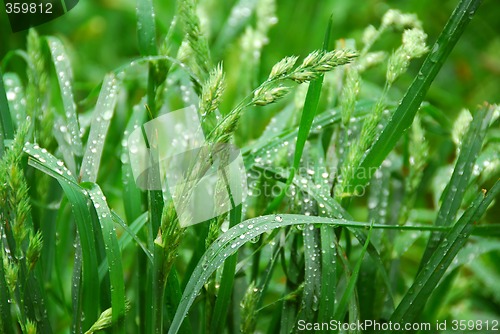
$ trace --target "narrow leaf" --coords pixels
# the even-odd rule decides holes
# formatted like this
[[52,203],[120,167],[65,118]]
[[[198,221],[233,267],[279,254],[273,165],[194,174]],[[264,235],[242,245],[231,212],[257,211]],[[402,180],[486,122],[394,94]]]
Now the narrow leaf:
[[67,128],[70,135],[70,143],[74,155],[79,156],[83,155],[83,149],[81,139],[76,107],[74,100],[72,89],[72,73],[68,56],[65,51],[64,47],[60,40],[54,37],[47,37],[47,41],[53,61],[64,111],[67,124]]
[[93,114],[93,118],[91,126],[86,150],[84,155],[80,172],[80,180],[94,182],[96,181],[105,140],[111,119],[113,115],[117,100],[117,96],[119,88],[119,83],[117,78],[112,74],[108,74],[104,79],[97,103]]

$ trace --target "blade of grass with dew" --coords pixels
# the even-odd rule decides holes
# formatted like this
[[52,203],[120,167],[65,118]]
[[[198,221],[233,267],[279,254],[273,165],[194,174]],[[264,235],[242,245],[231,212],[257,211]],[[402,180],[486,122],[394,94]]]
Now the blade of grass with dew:
[[[322,88],[324,75],[320,75],[317,79],[311,81],[308,88],[299,126],[294,155],[292,168],[286,183],[279,194],[268,206],[265,213],[268,214],[274,211],[279,206],[286,194],[288,189],[292,182],[296,172],[299,167],[303,151],[313,123],[314,119],[316,115]],[[330,33],[332,26],[333,14],[329,20],[323,43],[323,50],[327,50],[329,45],[330,37]]]
[[72,147],[71,140],[68,135],[68,130],[67,123],[61,115],[55,115],[54,125],[53,130],[53,135],[58,145],[58,149],[60,152],[67,168],[75,174],[78,172],[76,163]]
[[301,311],[298,318],[309,323],[314,321],[315,314],[318,309],[319,298],[321,286],[321,261],[319,236],[313,224],[304,225],[303,233],[304,251],[304,288],[302,294]]
[[419,273],[412,285],[392,315],[389,321],[401,323],[409,323],[416,319],[424,307],[427,300],[443,276],[457,254],[463,247],[467,241],[470,234],[474,228],[474,224],[481,218],[493,200],[497,197],[500,192],[500,181],[499,179],[489,191],[479,195],[458,221],[440,241],[436,250],[432,255],[426,265]]
[[364,229],[373,228],[407,230],[446,230],[449,228],[423,225],[417,226],[406,226],[373,224],[361,222],[350,221],[343,219],[337,219],[291,214],[285,214],[281,215],[271,215],[263,216],[247,220],[230,229],[222,235],[209,247],[192,274],[183,294],[180,304],[172,323],[169,333],[177,333],[179,327],[201,288],[212,274],[226,259],[237,251],[244,244],[265,232],[270,232],[274,229],[286,226],[310,224],[325,224],[329,225]]
[[[334,312],[337,286],[337,267],[336,263],[337,251],[335,243],[336,239],[335,230],[330,226],[322,225],[320,228],[320,239],[321,255],[317,257],[321,267],[321,274],[318,278],[320,287],[319,296],[318,319],[319,322],[331,320],[329,319]],[[311,141],[310,159],[315,162],[315,167],[316,171],[313,177],[316,185],[313,191],[320,197],[325,199],[330,197],[330,186],[327,178],[324,173],[326,173],[327,167],[324,157],[323,139],[318,137]],[[317,203],[319,216],[332,216],[338,218],[340,215],[338,211],[335,215],[332,210],[326,210],[324,203]],[[307,196],[312,196],[308,191]]]
[[[137,31],[139,51],[142,56],[153,56],[158,54],[156,36],[156,28],[154,7],[153,0],[137,0],[137,14],[136,12],[137,20]],[[148,76],[147,99],[148,105],[154,115],[156,114],[156,110],[155,95],[156,87],[154,78],[156,69],[154,63],[148,63]]]
[[[73,314],[71,300],[76,295],[70,293],[70,303],[66,303],[67,298],[67,294],[64,288],[64,284],[68,282],[72,282],[73,290],[77,290],[77,288],[80,284],[82,262],[81,261],[81,247],[78,246],[78,235],[73,227],[73,224],[67,224],[71,219],[72,212],[71,205],[61,189],[61,201],[55,223],[57,227],[57,235],[59,239],[55,246],[54,253],[58,255],[54,257],[53,272],[52,276],[54,281],[53,285],[54,287],[52,293],[57,296],[59,306],[69,314]],[[75,275],[76,269],[80,269],[80,275]],[[68,259],[74,258],[73,263],[68,263]],[[74,281],[75,278],[79,278],[77,282]],[[77,305],[76,301],[72,304]],[[56,183],[58,181],[54,179]]]
[[321,248],[322,246],[321,257],[322,274],[321,279],[321,291],[320,295],[318,319],[319,322],[328,321],[333,313],[335,308],[336,289],[337,279],[337,267],[336,260],[337,254],[335,233],[332,233],[331,228],[325,226],[321,226]]
[[9,102],[7,98],[7,94],[5,90],[4,77],[3,73],[0,70],[0,124],[2,128],[2,135],[4,139],[14,139],[14,126],[12,123],[12,117],[10,113]]
[[209,231],[209,224],[202,223],[204,224],[196,224],[193,228],[197,237],[198,242],[196,247],[193,252],[193,254],[188,263],[184,275],[181,285],[182,289],[184,289],[187,283],[189,278],[200,259],[203,255],[206,249],[205,241],[207,238]]
[[72,148],[72,152],[76,157],[81,157],[83,153],[83,148],[80,136],[80,130],[78,121],[77,112],[72,90],[72,73],[68,56],[65,51],[64,47],[60,40],[50,35],[47,40],[54,66],[59,87],[60,94],[63,105],[65,118],[70,136],[70,144]]
[[[151,330],[158,334],[163,333],[163,301],[165,292],[166,282],[169,273],[165,271],[165,264],[167,258],[163,244],[160,226],[162,222],[164,211],[164,202],[163,195],[161,190],[149,190],[148,195],[150,227],[150,236],[155,239],[153,243],[153,264],[151,271],[151,287],[148,291],[151,295],[147,297],[148,302],[150,300],[152,305],[150,325],[152,326]],[[150,147],[151,155],[150,154],[152,174],[148,175],[150,184],[157,184],[160,182],[159,178],[159,164],[154,162],[158,160],[158,152],[156,147]]]
[[122,321],[118,321],[124,316],[125,310],[125,289],[122,265],[121,254],[111,213],[105,198],[100,187],[96,184],[86,183],[81,185],[88,188],[88,193],[95,209],[101,226],[103,240],[105,245],[106,257],[108,265],[110,280],[111,297],[112,317],[112,321],[115,325],[115,332],[123,334],[125,329]]
[[[4,88],[6,93],[8,97],[8,102],[10,107],[10,111],[12,123],[13,128],[17,128],[18,125],[26,119],[26,97],[25,90],[22,83],[20,76],[15,73],[9,72],[4,74]],[[1,86],[0,88],[0,95],[1,93]]]
[[[455,218],[459,210],[472,174],[474,164],[481,149],[484,138],[486,134],[493,111],[493,107],[486,105],[479,109],[471,123],[462,143],[459,156],[457,159],[453,174],[442,195],[441,204],[435,223],[436,226],[449,226]],[[431,234],[428,244],[421,261],[420,269],[425,265],[435,250],[441,235],[435,234]]]
[[370,229],[360,255],[352,271],[349,281],[336,309],[332,319],[339,321],[343,320],[347,311],[347,307],[349,302],[351,298],[355,298],[355,290],[357,281],[360,271],[364,256],[367,250],[370,240],[371,232],[372,230]]
[[[319,309],[319,303],[325,288],[322,284],[326,276],[330,279],[335,270],[322,265],[323,257],[329,257],[331,249],[319,240],[322,235],[320,232],[326,230],[326,234],[334,233],[333,228],[326,226],[321,226],[321,230],[315,229],[313,225],[307,225],[302,231],[304,246],[304,286],[301,307],[301,311],[299,318],[308,322],[313,322]],[[319,144],[319,140],[315,139],[310,140],[310,148],[306,154],[307,164],[314,161],[316,171],[325,170],[324,156],[322,148]],[[324,194],[329,194],[329,187],[325,187],[322,176],[316,172],[312,175],[314,182],[319,185],[319,191]],[[321,216],[324,216],[324,211],[318,204],[318,209]],[[333,306],[332,302],[328,307]]]
[[[78,333],[86,328],[90,328],[93,323],[97,320],[100,291],[98,272],[98,261],[97,259],[93,227],[89,223],[91,219],[87,204],[87,197],[75,185],[61,179],[60,183],[63,190],[72,206],[73,213],[78,230],[79,240],[77,248],[81,249],[82,267],[77,276],[81,275],[81,285],[73,286],[72,291],[74,297],[73,312],[73,327]],[[47,172],[35,159],[29,162],[34,167],[43,171]]]
[[[232,292],[235,275],[235,271],[238,258],[236,253],[225,261],[221,279],[217,296],[211,321],[211,333],[217,333],[222,332],[225,324]],[[230,228],[235,226],[241,222],[242,216],[242,205],[240,204],[231,210],[229,214]]]
[[366,185],[376,169],[393,149],[407,128],[408,129],[431,84],[440,70],[445,61],[467,26],[481,2],[481,0],[461,0],[455,9],[447,23],[427,57],[422,65],[418,74],[415,78],[396,110],[380,135],[368,152],[358,168],[358,170],[365,171],[365,173],[355,172],[350,185],[350,189],[354,189],[358,186]]
[[156,32],[155,15],[153,1],[151,0],[137,0],[136,4],[137,6],[137,32],[139,51],[142,56],[157,55]]
[[[144,106],[146,100],[143,96],[140,103],[133,106],[132,112],[123,135],[121,144],[122,148],[121,156],[122,168],[123,198],[126,219],[128,224],[138,219],[141,215],[143,211],[141,207],[142,206],[143,198],[141,191],[137,186],[133,175],[128,149],[128,137],[136,127],[141,126],[147,118]],[[146,327],[150,322],[151,303],[150,296],[151,282],[150,271],[151,265],[148,263],[146,254],[151,253],[150,259],[152,263],[153,238],[151,224],[148,224],[147,231],[140,229],[135,232],[146,241],[147,247],[147,253],[144,254],[139,252],[137,255],[138,276],[139,282],[136,286],[136,295],[139,297],[137,303],[139,323],[138,332],[147,332]],[[150,212],[147,210],[145,221],[150,221]],[[146,284],[142,283],[142,275],[146,275]],[[127,70],[123,67],[122,71]]]
[[104,79],[97,103],[93,113],[93,118],[88,139],[87,146],[84,155],[80,172],[80,180],[94,182],[96,181],[105,140],[114,111],[117,100],[118,92],[120,84],[119,80],[112,74],[107,74]]
[[[141,192],[137,186],[134,179],[130,162],[128,148],[128,136],[131,134],[135,127],[141,126],[146,119],[146,111],[144,107],[145,98],[143,98],[139,104],[135,105],[132,109],[132,113],[125,129],[121,143],[122,149],[121,155],[122,169],[123,197],[123,204],[124,206],[126,219],[129,224],[139,217],[142,213],[141,204],[142,200],[142,196]],[[152,245],[152,239],[151,241],[151,247]]]
[[74,218],[76,223],[79,235],[83,262],[82,275],[82,286],[77,286],[76,289],[81,291],[73,291],[75,304],[73,306],[73,328],[79,333],[84,328],[90,328],[93,323],[97,320],[97,314],[99,302],[99,290],[98,264],[96,253],[94,235],[92,224],[88,224],[91,220],[90,212],[88,208],[88,199],[86,195],[86,191],[79,186],[69,170],[64,165],[62,161],[58,160],[44,149],[40,149],[37,145],[30,144],[25,146],[24,150],[30,157],[28,162],[33,167],[56,179],[60,184],[63,190],[72,206]]
[[0,124],[1,128],[0,135],[0,157],[3,155],[5,139],[14,139],[14,132],[11,115],[4,84],[3,78],[3,74],[0,70]]

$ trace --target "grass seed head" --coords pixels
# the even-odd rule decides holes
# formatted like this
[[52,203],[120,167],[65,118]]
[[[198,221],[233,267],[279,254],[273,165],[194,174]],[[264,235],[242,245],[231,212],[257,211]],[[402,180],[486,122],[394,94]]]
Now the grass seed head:
[[211,62],[207,39],[202,32],[200,26],[200,21],[196,13],[196,4],[194,0],[182,0],[179,4],[179,16],[182,22],[186,36],[187,41],[192,53],[193,53],[196,64],[199,68],[199,75],[203,77],[208,74]]
[[264,106],[277,101],[286,95],[290,90],[290,88],[285,86],[271,87],[266,85],[262,86],[254,92],[254,97],[252,101],[254,105]]
[[417,28],[421,29],[422,25],[420,21],[415,14],[402,13],[400,10],[389,9],[383,17],[382,22],[382,27],[393,27],[399,30],[402,30],[408,28]]
[[389,59],[386,77],[389,85],[392,85],[397,78],[408,69],[410,60],[423,56],[428,50],[425,41],[427,36],[421,29],[409,29],[404,31],[402,45],[393,53]]
[[293,56],[289,56],[291,57],[286,57],[284,58],[276,64],[274,65],[269,76],[268,81],[270,81],[285,76],[290,73],[294,66],[298,58],[299,57]]
[[28,246],[26,253],[27,262],[28,262],[30,270],[32,270],[36,264],[41,254],[42,249],[43,245],[42,235],[40,231],[33,235],[30,235]]
[[412,28],[414,29],[408,29],[403,32],[402,43],[403,48],[407,55],[411,58],[418,58],[424,55],[428,50],[426,43],[427,36],[422,29]]
[[356,51],[345,49],[336,50],[327,52],[321,51],[315,51],[309,54],[298,68],[289,75],[290,79],[299,83],[310,81],[315,79],[324,73],[329,71],[338,66],[347,64],[353,61],[358,55]]
[[3,263],[4,275],[7,286],[12,296],[14,295],[14,291],[15,291],[18,278],[19,267],[9,259],[7,255],[4,250],[2,250],[3,254],[2,253]]
[[209,115],[217,109],[221,101],[223,92],[225,88],[224,75],[221,63],[211,71],[208,79],[205,83],[202,88],[202,92],[200,100],[200,112],[202,117]]
[[25,326],[25,333],[30,334],[36,334],[37,332],[37,330],[36,323],[32,321],[29,319],[27,319]]
[[255,320],[255,315],[259,294],[259,290],[253,281],[249,286],[242,300],[240,305],[242,310],[241,331],[243,333],[253,333],[256,325]]
[[373,43],[376,39],[378,35],[378,31],[377,30],[373,25],[369,25],[364,31],[362,36],[362,40],[365,45],[369,45]]

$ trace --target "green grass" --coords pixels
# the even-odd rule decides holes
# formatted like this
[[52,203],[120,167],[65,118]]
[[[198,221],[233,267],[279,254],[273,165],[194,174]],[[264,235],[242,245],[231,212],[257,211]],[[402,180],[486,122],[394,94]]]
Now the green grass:
[[[78,41],[58,34],[28,31],[26,47],[2,53],[0,77],[0,265],[0,333],[294,333],[304,324],[374,320],[378,322],[407,323],[465,320],[500,321],[500,291],[496,283],[500,277],[500,225],[498,221],[500,190],[500,109],[493,99],[476,106],[448,103],[463,98],[461,89],[443,86],[439,73],[447,72],[462,43],[473,43],[468,31],[481,1],[461,0],[450,14],[440,7],[437,16],[451,16],[443,27],[395,9],[349,26],[353,33],[339,27],[351,10],[366,11],[365,6],[346,5],[330,16],[330,5],[278,4],[273,0],[237,1],[220,4],[209,1],[180,0],[176,7],[152,1],[141,1],[125,23],[136,27],[137,45],[133,54],[110,55],[98,64],[89,50],[79,55]],[[185,174],[194,178],[207,170],[221,144],[236,143],[242,152],[249,192],[245,202],[223,214],[194,226],[181,226],[176,205],[160,190],[143,190],[134,182],[128,137],[137,128],[160,115],[193,105],[197,106],[208,149]],[[285,34],[287,22],[281,18],[297,10],[306,13],[313,9],[322,14],[315,24],[297,23]],[[294,33],[308,30],[312,42],[306,45],[296,33],[297,46],[282,44]],[[229,190],[226,172],[222,173],[217,189]],[[189,199],[191,188],[182,185],[176,195]],[[308,332],[328,333],[336,331],[320,328]],[[482,60],[496,53],[483,49]]]

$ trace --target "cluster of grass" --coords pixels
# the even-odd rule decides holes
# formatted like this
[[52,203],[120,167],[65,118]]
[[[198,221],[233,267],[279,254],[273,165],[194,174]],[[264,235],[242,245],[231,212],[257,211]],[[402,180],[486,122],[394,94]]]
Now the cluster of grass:
[[[115,333],[214,333],[297,332],[300,323],[370,320],[397,323],[428,322],[439,320],[499,320],[500,292],[495,283],[500,277],[496,264],[500,255],[500,226],[495,219],[500,189],[500,107],[485,102],[470,112],[464,108],[455,121],[424,99],[427,91],[480,5],[478,0],[461,0],[437,39],[431,44],[417,15],[389,9],[380,21],[366,28],[360,39],[333,39],[334,17],[323,23],[323,44],[299,57],[290,55],[275,63],[261,81],[262,58],[278,11],[275,0],[237,1],[220,22],[209,17],[211,1],[180,0],[166,34],[159,39],[153,1],[138,1],[136,24],[140,57],[109,72],[87,97],[77,102],[70,55],[62,39],[29,31],[26,49],[13,51],[2,60],[0,79],[0,198],[5,199],[0,209],[0,331],[7,333],[93,333],[103,330]],[[220,143],[236,142],[241,149],[247,173],[248,195],[244,203],[211,220],[185,228],[179,224],[178,207],[160,190],[141,191],[134,180],[129,154],[135,154],[127,139],[133,130],[161,115],[190,105],[196,105],[209,150],[189,172],[195,177],[203,173]],[[408,88],[398,82],[424,56],[424,60]],[[237,51],[238,62],[224,59],[229,44]],[[25,64],[22,74],[8,68],[20,58]],[[396,47],[383,48],[385,38],[398,35]],[[381,86],[369,80],[373,73],[384,73]],[[190,188],[182,188],[180,196],[190,196]]]

